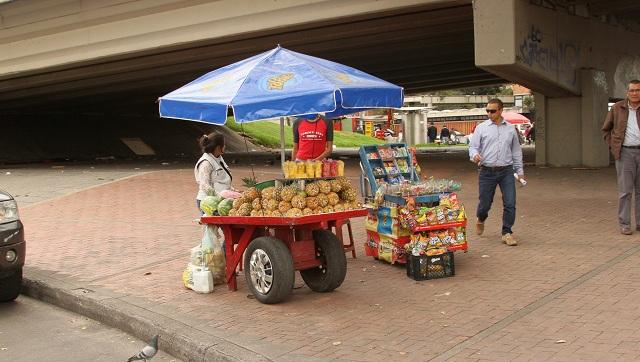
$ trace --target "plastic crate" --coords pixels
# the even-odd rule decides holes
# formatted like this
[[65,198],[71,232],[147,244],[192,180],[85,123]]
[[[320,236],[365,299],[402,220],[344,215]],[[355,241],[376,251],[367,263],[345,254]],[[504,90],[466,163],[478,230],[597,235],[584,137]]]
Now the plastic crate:
[[431,256],[415,256],[411,254],[407,254],[407,262],[406,264],[407,276],[415,280],[424,280],[448,277],[455,275],[454,255],[453,252],[447,252],[443,254]]

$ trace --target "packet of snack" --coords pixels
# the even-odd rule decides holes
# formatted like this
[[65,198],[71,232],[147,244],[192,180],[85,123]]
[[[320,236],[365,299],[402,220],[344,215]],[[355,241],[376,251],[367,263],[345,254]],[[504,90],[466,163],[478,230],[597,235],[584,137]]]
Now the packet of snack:
[[314,161],[310,160],[307,160],[305,166],[305,174],[306,178],[314,178],[315,174],[315,170]]
[[464,208],[464,206],[461,206],[459,210],[458,216],[457,217],[457,221],[460,222],[464,221],[466,220],[466,216]]
[[338,160],[337,163],[337,175],[338,177],[342,177],[344,176],[344,172],[345,166],[344,161],[340,160]]
[[437,223],[440,224],[445,223],[446,219],[445,214],[442,208],[441,207],[437,207],[436,210],[436,215]]

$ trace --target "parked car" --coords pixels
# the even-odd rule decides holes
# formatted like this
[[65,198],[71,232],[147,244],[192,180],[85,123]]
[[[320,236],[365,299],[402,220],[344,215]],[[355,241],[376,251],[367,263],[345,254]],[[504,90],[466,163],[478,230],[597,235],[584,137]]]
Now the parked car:
[[17,298],[21,291],[22,279],[22,270],[25,260],[25,251],[26,243],[24,237],[24,230],[23,225],[19,218],[18,207],[16,202],[12,196],[8,193],[0,190],[0,302],[7,302],[12,301]]

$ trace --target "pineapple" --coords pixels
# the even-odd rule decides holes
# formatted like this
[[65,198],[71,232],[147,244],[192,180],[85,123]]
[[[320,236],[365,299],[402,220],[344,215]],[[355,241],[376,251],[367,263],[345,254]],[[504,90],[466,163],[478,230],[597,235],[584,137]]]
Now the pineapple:
[[260,192],[257,190],[256,185],[257,183],[255,179],[251,178],[244,178],[242,179],[244,187],[247,187],[247,189],[243,194],[244,199],[245,197],[246,202],[251,202],[256,199],[260,197]]
[[317,202],[320,207],[326,207],[329,203],[329,201],[327,195],[323,194],[319,194],[316,198]]
[[285,213],[292,208],[292,204],[286,201],[281,201],[278,206],[278,211],[282,213],[283,214]]
[[314,209],[316,209],[318,206],[318,201],[316,197],[307,197],[305,201],[306,201],[306,204],[307,208]]
[[334,210],[332,206],[327,206],[323,208],[323,212],[326,213],[330,213],[334,212]]
[[332,206],[333,206],[339,203],[340,202],[340,198],[337,193],[333,192],[330,192],[327,196],[329,204]]
[[252,201],[252,206],[253,210],[261,210],[262,208],[262,200],[259,198],[257,198]]
[[313,214],[321,214],[325,211],[323,211],[323,207],[318,206],[318,208],[312,210]]
[[316,196],[321,192],[317,183],[308,183],[305,188],[305,193],[306,191],[307,196],[312,196],[310,197]]
[[238,212],[237,209],[231,209],[228,214],[228,216],[238,216]]
[[250,187],[252,188],[248,188],[243,194],[243,198],[244,198],[246,202],[251,202],[260,197],[260,193],[258,191],[255,187]]
[[232,208],[237,210],[238,209],[239,209],[243,202],[243,198],[238,198],[234,200],[232,204]]
[[356,201],[357,197],[357,194],[355,190],[351,189],[347,189],[343,191],[342,191],[340,195],[343,200],[351,202]]
[[282,200],[283,201],[290,202],[297,192],[297,189],[293,186],[288,186],[284,188],[283,189],[280,195]]
[[312,209],[307,207],[302,210],[303,215],[312,215],[314,213]]
[[352,186],[348,179],[345,177],[341,177],[337,179],[336,180],[341,184],[342,190],[344,190],[350,188],[352,188]]
[[275,187],[273,193],[273,199],[277,201],[282,201],[281,197],[281,193],[283,189],[283,187],[281,186],[277,187]]
[[268,216],[278,217],[282,217],[283,216],[281,212],[277,210],[271,210],[273,211],[269,211],[269,215]]
[[302,210],[301,210],[298,208],[291,208],[286,212],[285,216],[290,217],[298,217],[303,216]]
[[336,179],[330,181],[330,187],[332,192],[337,193],[341,191],[342,189],[342,185],[340,181]]
[[333,206],[335,207],[333,207],[335,212],[345,211],[345,207],[344,204],[340,203],[337,204]]
[[325,180],[321,180],[317,182],[319,189],[320,192],[324,194],[329,194],[327,193],[331,192],[331,183]]
[[247,203],[243,203],[238,210],[238,215],[241,216],[250,216],[252,209],[252,208],[251,204]]
[[292,207],[301,209],[305,208],[306,204],[306,202],[305,198],[299,195],[296,195],[291,199],[291,203]]
[[360,209],[362,206],[359,202],[355,201],[353,201],[350,203],[351,209]]
[[263,210],[252,210],[250,214],[250,216],[265,216],[265,214]]
[[265,210],[272,211],[277,209],[278,207],[278,201],[277,201],[273,199],[262,199],[262,209]]
[[275,187],[267,187],[261,191],[261,198],[264,199],[273,199],[274,197]]

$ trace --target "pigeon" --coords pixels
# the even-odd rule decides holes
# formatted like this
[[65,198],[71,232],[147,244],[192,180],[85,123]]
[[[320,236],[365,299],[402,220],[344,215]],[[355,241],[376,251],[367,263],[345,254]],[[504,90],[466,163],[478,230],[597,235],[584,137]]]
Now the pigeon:
[[145,346],[140,352],[133,356],[128,359],[127,362],[137,361],[138,360],[142,360],[146,361],[154,357],[157,352],[158,348],[158,341],[159,335],[154,335],[149,345]]

